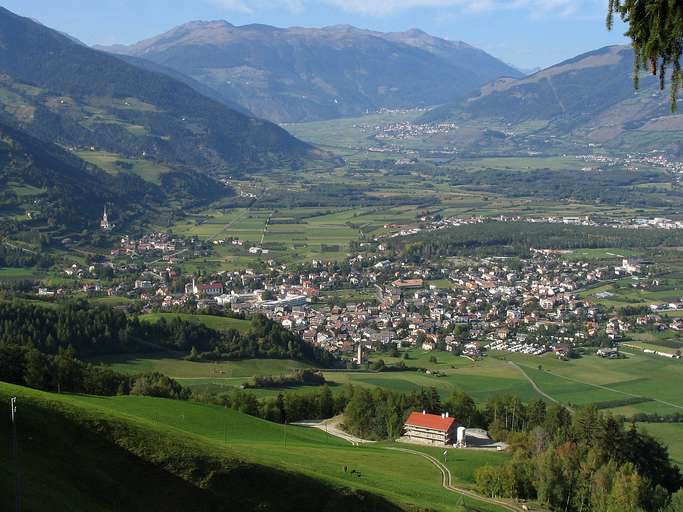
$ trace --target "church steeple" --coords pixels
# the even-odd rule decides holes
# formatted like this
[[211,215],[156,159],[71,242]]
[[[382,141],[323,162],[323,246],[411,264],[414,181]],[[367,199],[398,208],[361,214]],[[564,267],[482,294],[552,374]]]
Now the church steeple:
[[108,220],[107,208],[105,203],[103,211],[103,215],[100,224],[101,229],[102,229],[106,231],[110,230],[112,227]]

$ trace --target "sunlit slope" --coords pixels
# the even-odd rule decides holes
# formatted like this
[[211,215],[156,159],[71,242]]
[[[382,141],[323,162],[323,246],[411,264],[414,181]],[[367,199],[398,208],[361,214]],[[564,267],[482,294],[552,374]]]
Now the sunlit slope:
[[[140,482],[150,482],[149,497],[157,495],[162,505],[168,497],[157,487],[168,487],[167,482],[179,481],[173,486],[176,502],[206,503],[211,510],[223,510],[216,502],[230,497],[230,505],[241,510],[414,510],[428,508],[436,510],[462,510],[461,498],[442,489],[439,471],[427,461],[413,455],[387,450],[385,446],[354,447],[319,430],[274,424],[221,407],[143,397],[100,397],[55,395],[0,383],[0,400],[5,401],[13,394],[19,397],[20,438],[26,490],[40,487],[40,482],[49,481],[45,471],[60,477],[56,484],[33,494],[34,503],[56,503],[54,510],[69,510],[73,503],[89,503],[88,510],[116,510],[115,503],[129,497],[124,510],[159,509],[150,505],[137,506],[133,497],[140,492]],[[3,456],[2,469],[5,500],[11,500],[12,481],[8,460]],[[458,457],[464,468],[488,462],[470,452],[459,452]],[[478,510],[495,510],[490,506],[466,501]],[[166,510],[200,510],[169,505]],[[108,488],[124,488],[119,496]],[[9,426],[3,423],[3,438]]]
[[[49,394],[2,383],[0,387],[0,401],[7,403],[10,396],[18,396],[18,417],[23,510],[32,511],[184,510],[226,510],[399,510],[395,506],[376,496],[337,486],[302,474],[257,464],[208,439],[149,421],[100,407],[97,399],[80,400],[72,397]],[[8,450],[4,447],[0,459],[1,492],[0,509],[9,510],[14,508],[14,473]],[[2,438],[9,441],[11,432],[8,420],[3,420],[0,427]]]

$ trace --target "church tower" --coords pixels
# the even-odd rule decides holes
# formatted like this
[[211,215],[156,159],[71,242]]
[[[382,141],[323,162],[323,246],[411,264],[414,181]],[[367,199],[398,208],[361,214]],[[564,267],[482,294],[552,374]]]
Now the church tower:
[[103,215],[100,224],[101,229],[107,231],[111,229],[111,226],[109,222],[108,217],[106,205],[104,207]]

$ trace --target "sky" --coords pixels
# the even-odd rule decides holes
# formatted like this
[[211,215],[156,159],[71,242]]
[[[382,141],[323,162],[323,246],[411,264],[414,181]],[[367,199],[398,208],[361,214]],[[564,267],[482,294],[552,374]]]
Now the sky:
[[46,25],[72,35],[87,44],[130,44],[156,35],[188,21],[224,19],[236,25],[260,23],[282,27],[293,26],[316,27],[339,24],[348,24],[363,28],[382,31],[401,31],[416,27],[433,35],[453,40],[461,40],[486,51],[506,62],[525,69],[548,66],[587,51],[611,44],[623,44],[629,41],[622,35],[626,27],[617,23],[611,33],[604,26],[608,0],[3,0],[0,4],[15,13],[36,19]]

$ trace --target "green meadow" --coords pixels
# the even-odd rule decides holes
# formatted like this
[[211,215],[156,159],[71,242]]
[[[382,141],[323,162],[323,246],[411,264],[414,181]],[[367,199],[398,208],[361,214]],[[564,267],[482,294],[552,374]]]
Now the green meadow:
[[115,370],[132,375],[155,371],[163,373],[187,385],[198,384],[216,383],[224,385],[238,385],[255,376],[278,375],[294,369],[311,368],[308,364],[290,360],[268,359],[252,359],[236,361],[210,362],[199,362],[184,360],[178,354],[161,352],[154,354],[129,354],[100,357],[97,361],[110,367]]
[[610,360],[601,358],[593,354],[587,354],[579,358],[566,361],[557,360],[551,353],[541,358],[516,354],[501,354],[497,356],[517,363],[524,371],[542,390],[566,405],[580,405],[638,398],[649,399],[640,403],[606,409],[625,415],[643,412],[673,413],[683,411],[683,402],[679,391],[683,385],[683,365],[681,361],[650,356],[625,349],[625,359]]
[[668,447],[670,456],[673,462],[683,469],[683,423],[639,423],[638,427],[647,432],[656,438],[661,442]]
[[249,329],[250,323],[248,320],[244,320],[211,315],[190,314],[184,313],[149,313],[138,317],[140,321],[155,323],[162,319],[169,321],[178,318],[185,321],[199,323],[203,324],[207,327],[217,330],[223,330],[234,329],[244,333]]
[[[221,491],[237,500],[258,484],[248,479],[263,473],[262,467],[289,476],[288,485],[296,486],[298,479],[310,480],[307,500],[317,500],[321,485],[329,492],[365,491],[409,510],[464,510],[463,505],[474,507],[478,510],[494,512],[500,508],[467,498],[463,499],[441,488],[441,474],[430,462],[416,455],[389,450],[393,443],[379,443],[357,447],[319,430],[275,424],[217,406],[147,397],[105,397],[58,395],[0,383],[0,398],[5,401],[10,395],[19,397],[24,422],[36,417],[50,418],[51,429],[70,428],[69,424],[88,425],[96,431],[60,454],[53,464],[74,465],[80,446],[101,442],[100,453],[105,457],[100,464],[100,472],[88,473],[86,480],[97,479],[108,470],[110,458],[107,450],[121,449],[130,452],[128,467],[121,465],[121,482],[126,481],[128,471],[138,471],[137,461],[146,461],[148,472],[163,471],[180,479],[179,484],[190,481],[206,491],[218,492],[212,479],[203,476],[204,468],[196,465],[199,459],[210,461],[211,466],[224,466]],[[458,486],[472,486],[472,472],[477,466],[505,461],[507,455],[463,450],[456,452],[448,463]],[[42,472],[49,469],[33,464],[24,484],[29,491],[35,487],[39,496]],[[275,496],[278,490],[268,488],[257,494],[260,500]],[[31,435],[39,435],[42,427],[36,423],[30,422]],[[78,492],[69,486],[63,486],[62,495]],[[31,443],[26,442],[26,451],[31,451]],[[57,433],[49,431],[47,437]]]
[[[390,499],[414,506],[432,506],[438,509],[448,509],[456,497],[441,489],[439,471],[428,462],[413,455],[387,450],[391,443],[355,447],[346,442],[328,435],[321,431],[302,427],[278,425],[216,406],[138,397],[122,397],[104,400],[93,397],[76,397],[77,401],[95,405],[113,412],[147,420],[163,427],[198,435],[214,444],[223,446],[241,458],[262,464],[300,472],[339,484],[356,487],[372,492],[378,492]],[[451,464],[455,472],[456,484],[472,485],[472,470],[482,464],[505,460],[505,456],[492,457],[469,451],[461,451]],[[359,472],[360,477],[343,472],[344,465]]]
[[[117,154],[103,151],[76,151],[75,153],[81,158],[91,163],[112,174],[116,174],[124,170],[129,170],[143,179],[157,185],[161,183],[161,176],[172,169],[159,163],[148,160],[140,159],[129,159]],[[143,127],[130,126],[130,130],[134,132]]]

